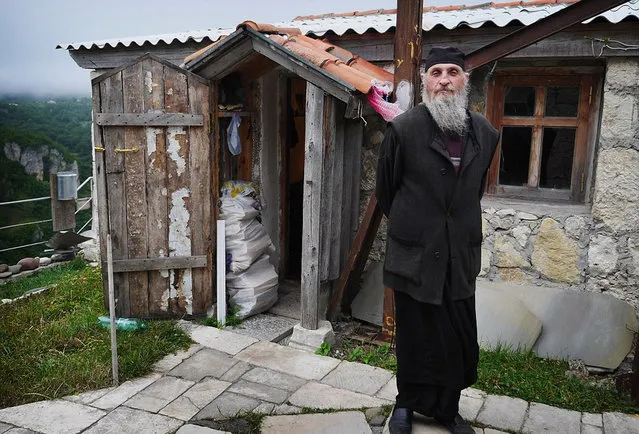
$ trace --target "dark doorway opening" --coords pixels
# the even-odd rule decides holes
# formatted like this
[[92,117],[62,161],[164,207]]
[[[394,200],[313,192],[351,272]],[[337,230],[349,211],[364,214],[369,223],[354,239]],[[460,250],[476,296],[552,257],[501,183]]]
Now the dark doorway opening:
[[298,77],[292,77],[287,80],[287,116],[288,120],[287,124],[286,155],[287,161],[286,168],[287,198],[286,217],[287,221],[286,228],[286,278],[297,280],[301,279],[302,231],[303,196],[304,160],[305,128],[305,105],[306,81]]

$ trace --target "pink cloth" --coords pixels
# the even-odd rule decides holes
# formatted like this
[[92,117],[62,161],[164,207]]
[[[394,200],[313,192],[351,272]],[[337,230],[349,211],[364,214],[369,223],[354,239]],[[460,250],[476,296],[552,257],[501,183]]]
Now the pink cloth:
[[390,121],[403,112],[397,103],[393,103],[389,102],[385,99],[392,89],[392,85],[387,84],[374,81],[370,91],[367,95],[368,101],[375,111],[381,115],[385,121]]

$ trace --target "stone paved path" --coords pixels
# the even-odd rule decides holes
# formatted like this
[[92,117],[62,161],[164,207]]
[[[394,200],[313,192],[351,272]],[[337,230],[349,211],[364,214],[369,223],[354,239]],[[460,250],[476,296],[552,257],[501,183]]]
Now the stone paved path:
[[[296,433],[351,434],[388,432],[387,417],[396,393],[395,378],[390,372],[365,365],[321,356],[243,335],[208,327],[182,323],[196,343],[189,350],[168,356],[156,364],[154,374],[126,382],[115,388],[108,388],[52,401],[43,401],[0,410],[0,433],[15,434],[39,433],[52,434],[87,433],[94,434],[117,433],[151,433],[206,434],[227,432],[211,428],[213,421],[226,420],[244,412],[258,412],[268,415],[262,422],[262,434]],[[610,433],[639,433],[639,417],[617,413],[592,414],[576,412],[502,396],[489,395],[476,389],[465,389],[460,403],[462,416],[476,426],[476,433],[491,434],[503,432]],[[430,420],[416,416],[413,434],[447,432]],[[316,409],[312,414],[306,414],[308,409]]]

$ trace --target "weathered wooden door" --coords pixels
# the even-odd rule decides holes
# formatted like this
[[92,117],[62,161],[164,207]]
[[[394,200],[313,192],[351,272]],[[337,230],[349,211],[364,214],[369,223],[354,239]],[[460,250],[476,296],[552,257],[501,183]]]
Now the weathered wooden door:
[[146,55],[129,65],[95,78],[92,82],[93,90],[94,134],[100,237],[104,289],[107,301],[106,258],[106,235],[111,231],[117,316],[160,317],[205,314],[213,302],[213,266],[211,258],[213,235],[212,217],[217,195],[212,189],[212,158],[210,142],[209,86],[207,81],[158,58]]

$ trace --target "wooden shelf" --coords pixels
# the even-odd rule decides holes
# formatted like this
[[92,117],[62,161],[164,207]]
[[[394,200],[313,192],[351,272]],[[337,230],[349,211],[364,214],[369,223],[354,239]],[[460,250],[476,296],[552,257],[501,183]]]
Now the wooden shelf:
[[234,114],[238,114],[242,117],[250,117],[252,114],[252,112],[246,111],[218,111],[218,118],[232,117]]

